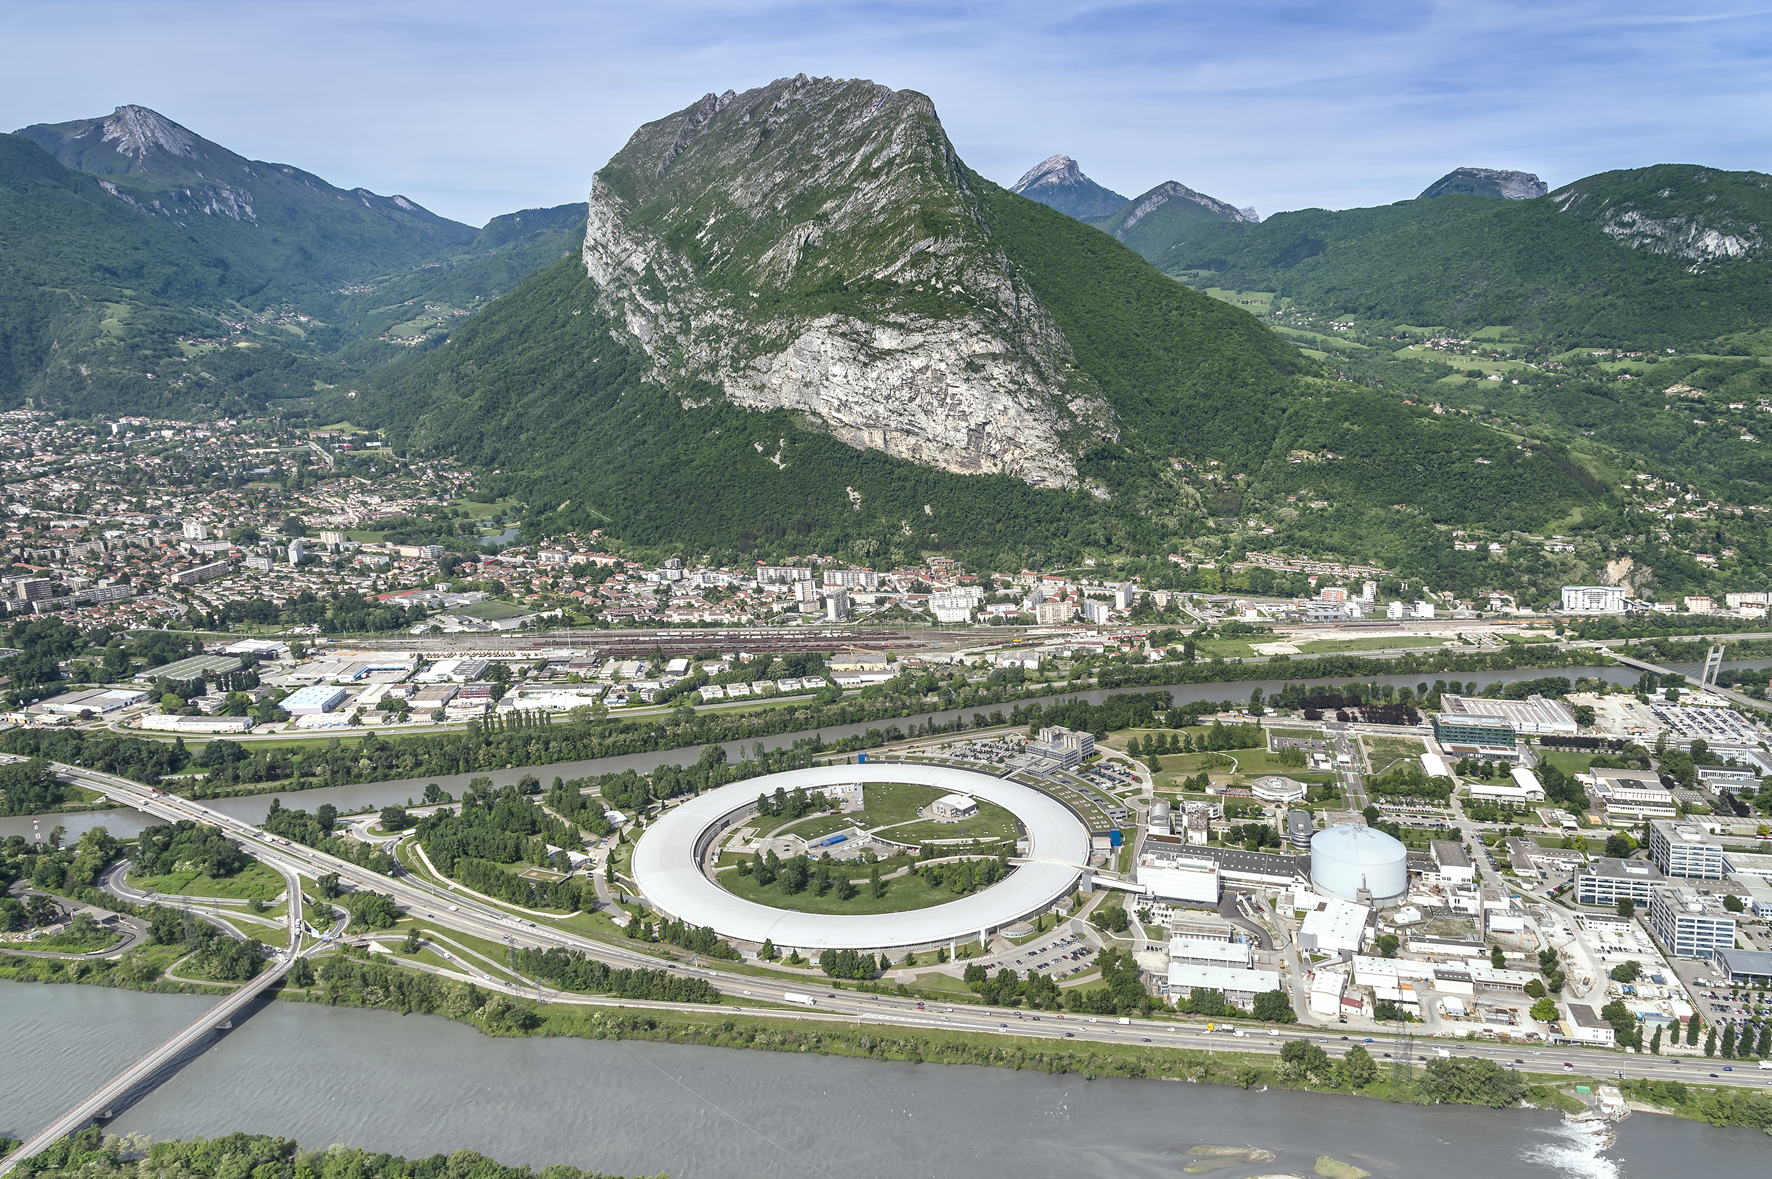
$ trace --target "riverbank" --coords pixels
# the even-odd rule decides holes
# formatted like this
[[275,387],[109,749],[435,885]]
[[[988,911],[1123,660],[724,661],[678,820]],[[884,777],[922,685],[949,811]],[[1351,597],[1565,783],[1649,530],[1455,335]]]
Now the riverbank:
[[814,740],[824,752],[856,751],[918,733],[953,732],[1004,722],[1003,705],[1026,712],[1032,705],[1079,699],[1101,702],[1128,692],[1167,691],[1164,706],[1198,714],[1240,704],[1219,696],[1228,687],[1244,698],[1253,686],[1270,698],[1285,685],[1326,684],[1336,681],[1405,684],[1411,678],[1477,674],[1465,686],[1551,670],[1618,678],[1618,670],[1587,651],[1512,647],[1502,651],[1413,653],[1385,659],[1344,655],[1210,663],[1108,661],[1091,669],[1093,681],[962,683],[930,696],[906,677],[828,702],[790,703],[741,714],[683,708],[669,714],[556,723],[547,715],[500,715],[461,731],[389,737],[370,732],[349,748],[320,738],[298,748],[241,749],[242,757],[203,767],[205,780],[188,785],[176,777],[194,765],[183,748],[154,739],[102,731],[17,729],[0,736],[0,751],[69,763],[82,762],[150,784],[178,780],[180,792],[199,800],[253,794],[372,784],[437,782],[456,792],[474,775],[555,767],[554,772],[578,778],[574,763],[633,759],[626,768],[644,770],[682,762],[682,753],[719,745],[731,757],[749,742],[787,749]]

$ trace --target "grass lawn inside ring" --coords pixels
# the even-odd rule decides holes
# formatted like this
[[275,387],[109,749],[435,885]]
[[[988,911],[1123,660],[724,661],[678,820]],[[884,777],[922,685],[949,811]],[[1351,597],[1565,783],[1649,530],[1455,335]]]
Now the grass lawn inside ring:
[[[915,949],[971,939],[1041,912],[1072,892],[1089,856],[1090,834],[1078,817],[1057,799],[1022,784],[956,768],[912,763],[823,766],[774,774],[717,788],[675,807],[648,828],[635,847],[631,872],[650,908],[695,926],[710,926],[725,938],[818,952],[824,949]],[[1030,843],[1025,859],[1006,880],[948,903],[899,913],[868,915],[813,914],[775,908],[738,897],[709,878],[699,865],[710,844],[752,812],[759,794],[804,788],[809,794],[831,784],[854,783],[908,783],[965,794],[1002,806],[1018,818]]]

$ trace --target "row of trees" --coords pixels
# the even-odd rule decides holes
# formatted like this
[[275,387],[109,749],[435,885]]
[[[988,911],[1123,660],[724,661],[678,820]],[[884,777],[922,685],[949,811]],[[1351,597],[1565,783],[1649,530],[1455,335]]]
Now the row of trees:
[[585,993],[610,994],[620,998],[653,1001],[697,1003],[718,1003],[719,991],[704,979],[662,969],[618,968],[588,957],[579,951],[555,947],[545,950],[521,948],[515,953],[518,971],[562,989]]

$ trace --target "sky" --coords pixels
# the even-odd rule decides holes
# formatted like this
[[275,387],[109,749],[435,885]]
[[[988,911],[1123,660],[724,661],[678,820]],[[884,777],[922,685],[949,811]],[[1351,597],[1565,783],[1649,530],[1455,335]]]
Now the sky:
[[1672,161],[1772,172],[1772,0],[1379,3],[1197,2],[769,2],[765,0],[489,3],[454,0],[201,0],[7,0],[0,127],[105,115],[122,103],[142,104],[245,156],[303,167],[338,185],[404,195],[446,216],[477,225],[504,211],[584,200],[594,173],[640,124],[684,108],[709,91],[742,90],[797,73],[862,78],[929,94],[962,158],[1004,185],[1050,154],[1069,153],[1094,180],[1130,197],[1169,179],[1259,212],[1382,204],[1412,197],[1454,166],[1534,171],[1554,187],[1594,172]]

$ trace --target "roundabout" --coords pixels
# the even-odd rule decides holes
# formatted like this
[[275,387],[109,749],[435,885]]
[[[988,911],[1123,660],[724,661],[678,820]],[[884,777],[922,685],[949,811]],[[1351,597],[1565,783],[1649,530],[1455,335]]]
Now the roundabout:
[[[709,926],[726,938],[817,953],[826,949],[877,950],[924,948],[973,938],[1040,913],[1071,892],[1088,861],[1091,836],[1078,816],[1057,799],[1019,783],[946,766],[898,763],[814,767],[745,780],[704,793],[670,810],[648,829],[635,847],[631,873],[650,908],[695,926]],[[846,783],[908,783],[966,795],[1003,807],[1018,819],[1030,846],[1014,871],[1002,882],[946,903],[908,911],[865,915],[819,914],[780,909],[744,899],[721,887],[701,864],[711,843],[754,812],[759,793],[802,788],[809,792]]]

